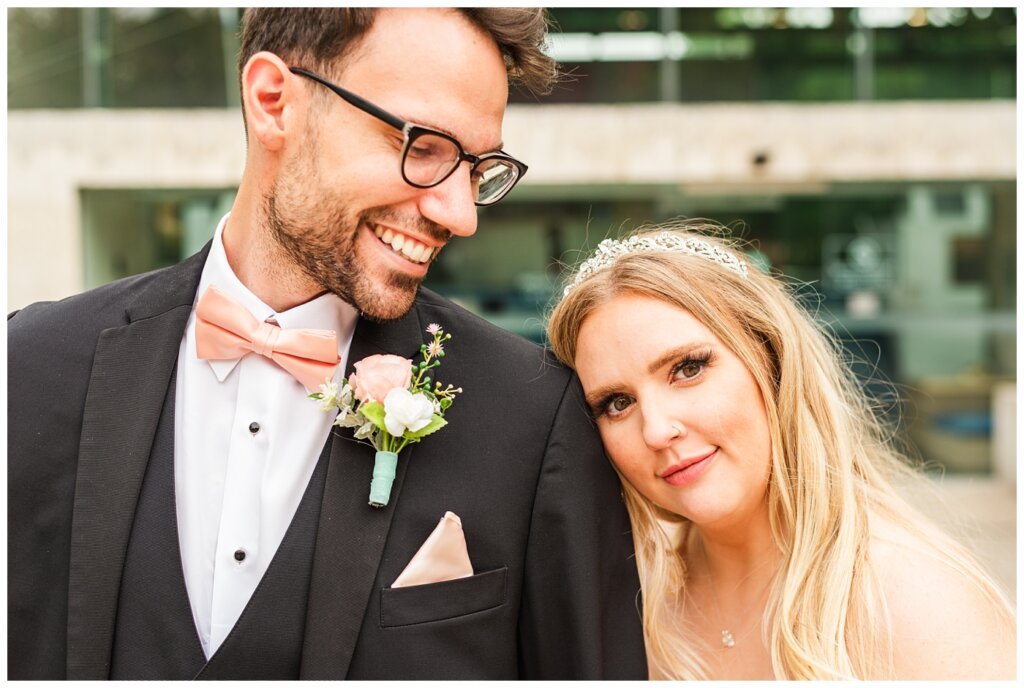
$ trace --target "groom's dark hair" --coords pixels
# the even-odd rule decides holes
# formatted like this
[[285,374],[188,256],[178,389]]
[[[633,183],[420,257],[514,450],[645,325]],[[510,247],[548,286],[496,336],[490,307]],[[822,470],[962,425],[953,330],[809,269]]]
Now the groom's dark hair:
[[[372,25],[378,10],[374,8],[253,8],[245,10],[238,67],[240,76],[243,67],[254,54],[261,51],[270,51],[292,66],[301,66],[329,76],[345,55],[351,51]],[[557,64],[544,51],[548,27],[547,13],[541,8],[457,8],[459,13],[493,38],[502,54],[511,84],[521,85],[535,95],[543,95],[550,92],[557,74]]]

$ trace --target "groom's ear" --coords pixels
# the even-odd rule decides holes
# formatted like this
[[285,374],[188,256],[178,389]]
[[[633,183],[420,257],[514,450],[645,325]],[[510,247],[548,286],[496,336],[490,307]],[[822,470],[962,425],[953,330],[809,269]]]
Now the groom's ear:
[[291,73],[285,63],[274,53],[262,51],[253,55],[244,66],[241,77],[241,93],[250,145],[257,144],[269,152],[279,152],[304,122],[304,113],[309,101],[309,95],[301,78]]

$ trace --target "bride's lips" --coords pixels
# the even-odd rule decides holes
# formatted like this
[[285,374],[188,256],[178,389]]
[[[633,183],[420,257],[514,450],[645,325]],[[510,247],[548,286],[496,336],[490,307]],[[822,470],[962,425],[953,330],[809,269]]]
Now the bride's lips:
[[660,473],[658,476],[673,486],[683,486],[693,483],[705,472],[718,452],[717,447],[705,455],[684,460],[669,467]]

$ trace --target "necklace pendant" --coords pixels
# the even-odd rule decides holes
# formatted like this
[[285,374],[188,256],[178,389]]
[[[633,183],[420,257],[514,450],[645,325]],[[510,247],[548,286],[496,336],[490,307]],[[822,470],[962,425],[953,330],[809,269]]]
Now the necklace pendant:
[[732,633],[728,630],[722,630],[721,633],[722,645],[726,648],[733,648],[735,645],[735,641]]

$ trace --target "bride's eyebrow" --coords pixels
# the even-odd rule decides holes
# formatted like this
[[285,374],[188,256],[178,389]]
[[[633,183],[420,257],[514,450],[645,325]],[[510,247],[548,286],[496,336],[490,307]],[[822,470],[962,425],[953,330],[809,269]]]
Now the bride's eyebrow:
[[711,342],[691,342],[667,351],[649,364],[648,369],[648,374],[653,374],[668,364],[676,362],[696,351],[708,350],[713,346]]
[[[696,351],[708,350],[713,348],[713,343],[705,341],[699,341],[685,344],[666,351],[648,365],[648,373],[653,374],[668,364],[677,362]],[[622,390],[622,384],[610,384],[598,388],[585,394],[585,401],[593,409],[599,405],[610,396]]]
[[591,410],[595,410],[608,398],[621,390],[621,385],[615,384],[601,387],[585,395],[585,401]]

